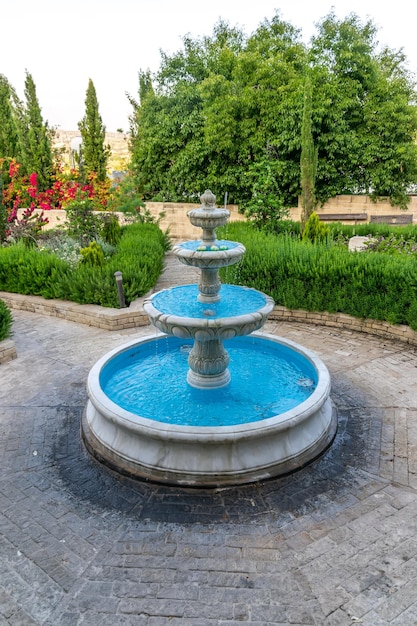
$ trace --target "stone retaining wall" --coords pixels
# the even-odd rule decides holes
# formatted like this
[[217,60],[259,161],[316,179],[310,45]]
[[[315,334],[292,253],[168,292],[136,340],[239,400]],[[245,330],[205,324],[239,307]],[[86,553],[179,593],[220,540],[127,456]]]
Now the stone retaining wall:
[[142,307],[142,299],[138,299],[127,308],[123,309],[116,309],[103,307],[96,305],[84,305],[62,300],[48,300],[38,296],[31,296],[6,292],[0,292],[0,297],[11,309],[22,310],[63,319],[111,331],[144,326],[150,322]]
[[[201,238],[201,229],[193,226],[190,222],[187,216],[187,212],[193,208],[197,208],[201,204],[169,203],[146,203],[146,208],[155,219],[158,220],[160,227],[163,231],[168,230],[171,239],[182,240],[197,239]],[[48,219],[48,223],[44,229],[49,229],[64,225],[66,221],[66,210],[50,210],[44,212],[44,216]],[[230,212],[230,221],[245,221],[244,215],[239,214],[237,205],[228,205],[227,207]],[[125,214],[116,212],[122,225],[125,221]],[[18,217],[21,217],[25,209],[18,209]]]
[[[97,305],[84,305],[58,300],[46,300],[42,297],[0,292],[0,297],[11,309],[22,310],[47,315],[112,331],[119,331],[125,329],[149,325],[149,319],[143,309],[143,299],[138,299],[126,309],[116,309],[101,307]],[[374,320],[356,318],[342,313],[311,312],[300,310],[289,310],[282,306],[275,306],[269,317],[269,321],[287,321],[339,328],[356,332],[362,332],[401,341],[417,347],[417,332],[405,325],[392,325],[387,322]]]
[[14,342],[10,339],[6,339],[0,342],[0,364],[8,362],[16,358],[17,354]]
[[283,321],[304,323],[330,327],[341,328],[356,332],[362,332],[387,338],[393,340],[399,340],[410,345],[417,346],[417,332],[405,325],[393,325],[383,321],[368,319],[357,318],[341,313],[311,312],[300,310],[289,310],[282,306],[275,306],[268,319],[272,321]]

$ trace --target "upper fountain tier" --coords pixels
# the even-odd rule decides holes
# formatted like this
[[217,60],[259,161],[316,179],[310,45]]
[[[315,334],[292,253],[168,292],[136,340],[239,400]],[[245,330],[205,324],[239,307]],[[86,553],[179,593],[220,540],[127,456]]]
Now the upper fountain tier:
[[236,263],[245,252],[244,245],[235,242],[217,241],[214,229],[225,224],[229,217],[229,210],[215,208],[215,196],[208,190],[201,196],[202,207],[187,212],[191,222],[203,229],[202,241],[188,242],[176,246],[173,250],[182,263],[199,267],[201,271],[197,292],[194,284],[158,292],[144,302],[144,308],[153,324],[162,331],[178,337],[191,337],[195,340],[188,358],[190,368],[186,379],[190,385],[197,388],[219,388],[227,385],[230,381],[230,373],[228,369],[229,357],[223,345],[223,341],[237,336],[245,336],[261,328],[264,324],[274,305],[272,298],[258,291],[244,287],[226,285],[222,287],[218,274],[218,268]]
[[183,264],[200,268],[201,274],[199,285],[199,301],[208,303],[218,301],[219,299],[220,282],[218,278],[218,272],[219,268],[235,264],[241,259],[245,252],[245,248],[241,243],[224,240],[217,240],[215,229],[226,224],[230,216],[230,212],[226,209],[215,207],[216,197],[209,189],[201,197],[202,206],[188,211],[187,215],[193,225],[202,228],[202,240],[189,241],[173,246],[173,252]]
[[230,212],[226,209],[215,207],[216,198],[209,189],[201,197],[202,206],[187,212],[187,216],[193,225],[202,229],[202,235],[201,240],[189,241],[174,246],[173,251],[182,263],[202,268],[218,268],[237,263],[245,253],[245,247],[240,243],[224,240],[217,240],[216,235],[216,229],[226,224],[230,216]]

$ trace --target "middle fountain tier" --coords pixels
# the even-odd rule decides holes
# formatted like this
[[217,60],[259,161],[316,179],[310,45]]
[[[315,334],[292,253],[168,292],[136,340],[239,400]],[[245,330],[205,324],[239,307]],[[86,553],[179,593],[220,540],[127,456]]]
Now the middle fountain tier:
[[224,347],[223,341],[239,336],[246,336],[263,327],[275,304],[272,298],[254,289],[232,285],[222,285],[218,275],[219,269],[237,263],[245,253],[245,248],[242,244],[225,240],[217,240],[215,229],[226,224],[230,215],[229,210],[215,207],[215,197],[209,189],[201,197],[202,204],[200,208],[190,210],[187,214],[192,224],[203,229],[201,240],[184,242],[173,247],[173,252],[183,264],[199,268],[201,272],[198,285],[188,285],[176,287],[158,292],[145,301],[144,308],[154,326],[165,333],[180,338],[193,338],[193,344],[188,360],[189,370],[187,376],[188,383],[195,388],[222,388],[230,383],[229,356]]

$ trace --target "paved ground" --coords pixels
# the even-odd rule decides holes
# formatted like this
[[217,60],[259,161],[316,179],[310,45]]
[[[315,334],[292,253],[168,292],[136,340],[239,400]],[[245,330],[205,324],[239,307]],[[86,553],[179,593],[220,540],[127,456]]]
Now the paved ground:
[[335,443],[320,460],[290,476],[244,487],[207,491],[160,486],[119,477],[87,456],[80,441],[80,418],[86,402],[85,382],[89,369],[104,352],[151,329],[113,333],[16,310],[13,334],[19,358],[0,368],[0,624],[63,626],[89,625],[175,626],[300,625],[343,626],[352,624],[409,626],[417,623],[417,350],[374,337],[298,324],[269,324],[266,329],[294,340],[319,353],[332,375],[333,398],[338,410],[339,428]]

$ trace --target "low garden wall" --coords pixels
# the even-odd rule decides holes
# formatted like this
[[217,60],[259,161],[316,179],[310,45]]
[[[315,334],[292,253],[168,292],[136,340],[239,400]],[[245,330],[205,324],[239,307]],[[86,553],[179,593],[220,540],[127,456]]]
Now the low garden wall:
[[[27,311],[47,315],[112,331],[119,331],[125,329],[149,325],[149,319],[142,307],[143,299],[138,299],[125,309],[115,309],[102,307],[95,305],[82,305],[66,301],[56,300],[47,300],[38,296],[30,296],[5,292],[0,292],[0,298],[12,309]],[[269,317],[269,321],[284,321],[311,324],[319,326],[335,327],[357,332],[362,332],[394,340],[398,340],[417,347],[417,332],[405,325],[392,325],[387,322],[357,318],[341,313],[311,312],[300,310],[289,310],[282,306],[275,306]]]
[[[321,207],[317,207],[317,212],[323,221],[339,221],[346,224],[367,223],[374,221],[383,220],[390,224],[411,223],[417,223],[417,195],[410,196],[410,202],[407,211],[391,206],[388,198],[383,198],[374,203],[368,195],[340,195],[330,199]],[[160,202],[146,202],[146,208],[154,219],[158,220],[162,230],[168,230],[172,239],[180,240],[197,239],[201,236],[201,229],[194,227],[189,221],[187,213],[190,209],[199,207],[199,204]],[[66,219],[66,210],[51,210],[43,212],[49,221],[46,228],[54,228],[64,224]],[[228,205],[227,207],[230,212],[230,221],[244,221],[245,217],[239,213],[239,205]],[[289,209],[289,218],[294,221],[300,221],[302,210],[300,198],[297,206]],[[123,213],[117,213],[121,224],[125,218]],[[24,209],[20,209],[18,213],[20,217]]]
[[[146,208],[154,219],[159,221],[159,225],[163,231],[168,230],[171,238],[179,240],[197,239],[201,237],[201,229],[193,226],[189,221],[186,213],[193,208],[198,208],[200,204],[172,203],[157,203],[151,202],[146,204]],[[50,210],[44,212],[44,216],[48,218],[48,224],[44,227],[47,229],[55,228],[64,225],[66,220],[66,210]],[[230,221],[245,220],[244,216],[238,213],[238,205],[228,205],[227,207],[230,212]],[[125,215],[119,212],[118,214],[120,223],[123,224],[125,220]],[[25,209],[19,209],[18,214],[20,218]]]
[[9,339],[4,340],[0,341],[0,364],[8,362],[16,358],[17,356],[16,348],[13,340]]

